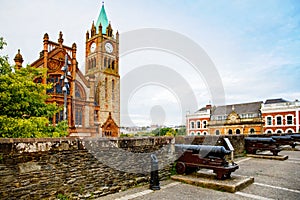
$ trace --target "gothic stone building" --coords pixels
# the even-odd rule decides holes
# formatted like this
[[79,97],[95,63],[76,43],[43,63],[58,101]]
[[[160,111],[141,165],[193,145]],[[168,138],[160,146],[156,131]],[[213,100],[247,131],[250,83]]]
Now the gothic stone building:
[[[38,59],[30,65],[35,67],[47,69],[47,75],[42,79],[42,83],[53,83],[53,88],[47,91],[51,97],[46,101],[51,102],[55,102],[59,105],[64,105],[64,93],[62,89],[65,83],[67,83],[67,116],[69,128],[69,136],[87,137],[96,136],[119,137],[120,115],[120,87],[119,64],[119,35],[117,31],[115,35],[111,26],[108,20],[103,4],[96,24],[92,23],[91,30],[86,32],[85,63],[85,73],[80,71],[76,58],[76,44],[74,43],[71,47],[64,44],[63,35],[61,31],[57,42],[51,41],[47,33],[43,36],[43,49]],[[63,119],[63,111],[53,116],[52,122],[55,124]],[[68,59],[68,69],[69,73],[64,80],[62,68],[66,65],[65,60],[66,54]]]

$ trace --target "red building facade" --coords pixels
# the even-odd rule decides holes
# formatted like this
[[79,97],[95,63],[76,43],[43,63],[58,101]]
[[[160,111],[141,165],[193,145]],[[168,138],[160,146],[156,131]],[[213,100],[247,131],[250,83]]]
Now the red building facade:
[[282,99],[269,99],[264,102],[263,101],[228,105],[218,106],[209,106],[204,107],[192,114],[187,114],[186,119],[187,135],[215,135],[238,134],[254,134],[271,133],[269,134],[278,133],[300,133],[300,102],[297,100],[293,101],[289,101]]
[[292,101],[287,101],[283,99],[272,99],[268,100],[265,100],[267,101],[263,104],[261,109],[262,113],[262,117],[265,123],[264,124],[264,132],[267,133],[295,133],[300,131],[299,129],[300,113],[300,103],[298,100]]

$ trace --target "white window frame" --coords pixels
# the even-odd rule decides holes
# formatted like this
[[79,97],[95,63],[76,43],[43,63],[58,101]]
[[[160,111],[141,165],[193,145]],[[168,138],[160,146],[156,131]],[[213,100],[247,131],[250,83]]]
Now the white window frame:
[[[284,119],[282,115],[276,115],[275,118],[275,125],[278,126],[283,126],[284,124],[283,123],[283,119]],[[277,122],[277,118],[280,117],[281,117],[281,124],[278,124]]]
[[[265,126],[271,126],[273,125],[273,116],[269,115],[265,117],[265,123],[266,121]],[[268,123],[268,119],[270,116],[271,120],[271,124],[269,125]]]
[[266,134],[270,131],[272,135],[274,133],[272,129],[268,129],[265,131]]
[[[195,122],[194,121],[190,121],[190,129],[193,129],[191,130],[195,129]],[[193,125],[192,126],[192,124],[193,124]]]
[[208,124],[207,120],[203,120],[202,123],[202,127],[203,129],[207,129],[207,124]]
[[[285,116],[285,121],[287,122],[284,124],[289,126],[290,125],[294,125],[294,115],[290,114],[289,114]],[[288,124],[288,119],[287,119],[290,115],[292,118],[292,123],[290,124]]]
[[[196,127],[197,129],[201,129],[201,122],[202,121],[198,120],[196,122]],[[198,128],[198,124],[199,122],[199,126]]]
[[278,131],[282,131],[280,132],[283,133],[285,132],[281,129],[276,129],[274,133],[278,133]]
[[288,133],[288,131],[292,131],[292,133],[295,133],[295,130],[291,128],[287,128],[289,129],[286,129],[285,133]]

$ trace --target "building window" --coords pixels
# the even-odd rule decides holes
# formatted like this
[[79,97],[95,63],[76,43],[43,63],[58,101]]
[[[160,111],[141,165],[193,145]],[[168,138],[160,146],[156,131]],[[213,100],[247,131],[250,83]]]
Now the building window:
[[267,123],[267,125],[270,126],[272,125],[272,117],[267,117],[267,121],[266,119]]
[[272,131],[270,130],[267,131],[268,134],[272,134]]
[[197,121],[197,128],[200,129],[200,123],[201,125],[200,121]]
[[207,128],[207,121],[203,121],[203,128]]
[[232,134],[233,131],[230,129],[229,128],[228,134]]
[[75,125],[78,126],[82,126],[82,122],[83,118],[82,115],[83,117],[82,108],[75,108]]
[[200,132],[197,132],[197,135],[200,135]]
[[115,97],[115,91],[114,93],[115,83],[113,79],[112,81],[112,101],[114,101]]
[[194,136],[194,132],[191,132],[191,135]]
[[111,59],[109,57],[108,62],[108,68],[111,68]]
[[215,134],[218,135],[220,135],[220,131],[218,130],[216,130]]
[[105,90],[105,99],[106,101],[108,97],[107,90],[108,85],[107,82],[108,82],[106,77],[105,80],[105,86],[104,84]]
[[193,129],[195,128],[195,124],[192,120],[192,122],[190,122],[190,128]]
[[287,116],[287,125],[292,125],[293,123],[293,116]]
[[63,121],[63,111],[61,110],[60,112],[56,113],[55,118],[55,123],[58,124],[58,122]]
[[107,67],[107,58],[105,56],[104,61],[104,69],[108,68]]
[[240,134],[240,130],[238,129],[236,129],[236,134]]
[[294,132],[294,131],[290,129],[286,132],[290,134]]
[[282,133],[282,130],[277,130],[276,133]]
[[276,119],[276,124],[278,125],[282,125],[282,117],[281,116],[277,116]]
[[207,132],[203,132],[203,135],[207,135]]
[[112,70],[114,70],[115,61],[112,61]]
[[255,129],[253,128],[250,129],[250,134],[254,134],[255,133]]

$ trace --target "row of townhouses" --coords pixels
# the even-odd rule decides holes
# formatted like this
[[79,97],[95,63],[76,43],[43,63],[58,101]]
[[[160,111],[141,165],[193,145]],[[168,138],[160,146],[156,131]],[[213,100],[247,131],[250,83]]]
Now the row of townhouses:
[[237,104],[217,106],[207,105],[204,107],[191,114],[187,113],[186,119],[187,135],[215,135],[238,134],[285,133],[295,133],[300,132],[300,103],[298,100],[292,101],[288,101],[281,98],[279,99],[269,99],[264,102],[262,101]]

